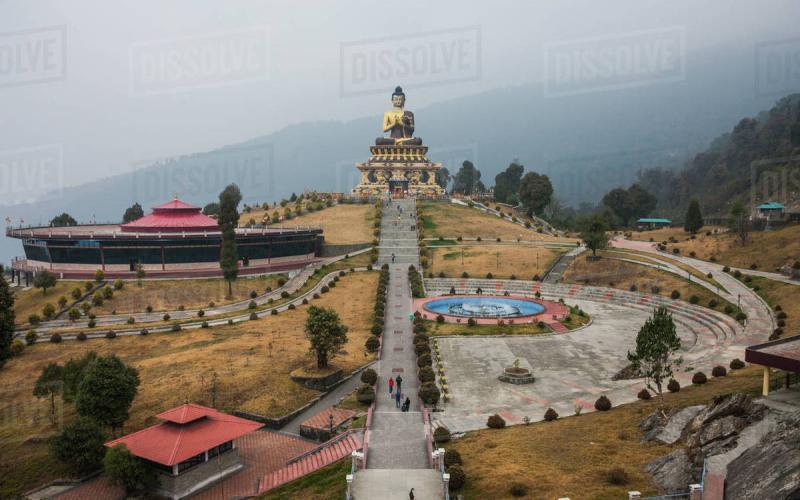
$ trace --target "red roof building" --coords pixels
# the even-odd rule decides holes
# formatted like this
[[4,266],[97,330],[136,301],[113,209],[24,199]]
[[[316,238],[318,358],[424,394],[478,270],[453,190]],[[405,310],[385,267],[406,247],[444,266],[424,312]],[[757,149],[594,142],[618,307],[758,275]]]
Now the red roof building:
[[155,233],[162,232],[166,233],[173,232],[189,232],[220,231],[216,220],[201,213],[201,208],[184,202],[176,198],[166,203],[153,207],[152,213],[133,221],[120,226],[121,231],[126,232]]
[[144,460],[158,471],[161,485],[160,493],[172,498],[181,498],[220,479],[238,471],[242,466],[233,440],[261,428],[263,424],[223,413],[214,409],[195,404],[187,403],[158,415],[164,422],[108,442],[106,446],[111,447],[122,444],[134,455]]

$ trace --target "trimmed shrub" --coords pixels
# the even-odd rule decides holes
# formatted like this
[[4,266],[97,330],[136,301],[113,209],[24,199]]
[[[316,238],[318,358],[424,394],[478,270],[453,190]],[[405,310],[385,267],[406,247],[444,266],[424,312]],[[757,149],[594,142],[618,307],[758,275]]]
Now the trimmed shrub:
[[[433,436],[435,443],[444,443],[450,441],[451,437],[451,433],[450,433],[449,429],[443,426],[438,426],[434,431]],[[460,460],[458,463],[461,464]]]
[[467,322],[467,325],[471,327],[473,327],[477,325],[477,321],[474,318],[470,317]]
[[79,341],[83,341],[87,340],[87,336],[84,332],[80,332],[76,335],[76,339]]
[[[257,313],[253,312],[251,312],[249,316],[249,320],[253,321],[258,319],[258,317]],[[273,312],[276,312],[274,309]]]
[[423,354],[417,358],[417,364],[419,368],[427,367],[431,367],[432,364],[432,360],[431,355],[426,353],[427,354]]
[[626,471],[621,468],[617,467],[611,469],[606,472],[605,477],[607,483],[611,485],[625,485],[630,483],[630,479]]
[[209,323],[207,321],[203,321],[201,324],[201,328],[209,328]]
[[96,320],[94,319],[90,319],[90,320],[87,324],[88,327],[91,328],[95,328],[96,326]]
[[735,319],[738,321],[743,321],[747,319],[747,315],[745,313],[741,311],[736,314]]
[[110,330],[106,332],[105,337],[109,339],[113,339],[116,338],[116,333],[113,331]]
[[725,367],[718,365],[719,366],[715,366],[712,370],[712,376],[715,377],[723,377],[727,375],[727,371]]
[[360,380],[365,384],[370,385],[374,385],[377,381],[377,374],[375,370],[371,368],[366,368],[368,369],[363,370],[360,376]]
[[645,388],[643,388],[637,395],[638,399],[645,400],[649,400],[651,399],[651,395],[649,391]]
[[135,318],[132,316],[131,316],[127,318],[126,323],[129,324],[134,324],[135,322]]
[[708,304],[709,308],[714,309],[719,305],[718,301],[715,299],[711,299]]
[[381,334],[383,330],[382,326],[378,325],[379,324],[374,324],[371,329],[371,334],[377,336]]
[[181,325],[176,323],[177,324],[172,325],[171,330],[173,332],[177,332],[181,331]]
[[521,483],[514,482],[510,487],[509,491],[512,497],[519,498],[524,497],[528,494],[528,490],[527,486]]
[[165,321],[169,321],[171,317],[171,316],[167,313],[163,315],[163,320]]
[[199,317],[204,317],[205,313],[203,309],[199,309],[201,310],[198,310],[197,315]]
[[692,295],[689,300],[690,303],[693,304],[698,304],[700,300],[700,298],[696,295]]
[[692,383],[696,385],[701,385],[706,383],[707,379],[706,375],[702,372],[697,372],[693,375],[692,379]]
[[28,345],[33,345],[37,341],[38,337],[35,331],[36,330],[30,330],[26,333],[25,338],[25,340]]
[[726,304],[724,308],[724,312],[727,314],[729,314],[733,313],[734,309],[732,305],[730,304]]
[[373,403],[375,399],[375,391],[370,385],[364,384],[358,388],[356,393],[356,397],[359,402],[363,404],[369,405]]
[[377,337],[373,336],[371,336],[366,340],[365,344],[365,348],[366,348],[368,352],[375,352],[379,349],[380,345],[380,342]]
[[[272,309],[270,312],[271,315],[278,315],[278,310],[276,309]],[[254,311],[252,314],[251,312],[251,317],[256,314]]]
[[254,309],[257,307],[257,303],[253,300],[251,300],[248,305],[249,310],[250,309]]
[[146,329],[144,328],[139,331],[140,335],[144,336],[148,335],[149,331]]
[[424,383],[427,382],[433,382],[435,379],[435,374],[433,370],[430,366],[426,366],[419,369],[419,373],[418,375],[420,382]]
[[323,285],[320,290],[320,293],[327,293],[329,290],[328,286]]
[[557,412],[552,408],[548,408],[544,415],[544,420],[548,422],[555,421],[559,416]]
[[668,391],[672,393],[676,393],[680,391],[680,385],[678,381],[674,379],[672,379],[668,382],[667,387]]
[[442,314],[438,314],[436,317],[436,322],[439,324],[443,324],[445,321],[445,319],[443,315]]
[[291,303],[293,304],[289,304],[287,307],[288,310],[292,310],[296,309],[296,308],[295,304]]
[[453,465],[446,470],[450,474],[449,489],[452,490],[458,490],[462,488],[466,480],[466,476],[463,469],[460,465]]
[[424,354],[430,354],[431,348],[430,350],[430,346],[426,343],[419,343],[414,345],[414,349],[416,356],[420,356]]
[[284,298],[288,298],[290,295],[288,291],[282,291],[281,293],[281,297]]
[[604,395],[601,395],[597,400],[594,405],[594,406],[597,411],[607,411],[611,409],[612,405],[611,401]]
[[505,427],[506,423],[504,419],[498,414],[495,414],[490,416],[487,420],[487,427],[495,429],[501,429]]
[[255,299],[258,295],[258,293],[254,290],[250,292],[250,297],[251,299]]
[[440,392],[437,386],[431,382],[427,382],[422,384],[418,392],[419,397],[426,404],[435,405],[439,400],[440,396]]
[[674,299],[678,299],[680,296],[680,292],[677,290],[673,290],[670,295],[671,298]]
[[28,322],[32,325],[37,325],[41,323],[41,317],[37,314],[30,314],[28,317]]
[[[446,467],[450,467],[454,465],[463,465],[463,462],[459,452],[455,449],[452,448],[445,451],[444,458],[444,462]],[[449,434],[448,437],[449,440]]]
[[308,300],[307,298],[303,298],[302,303],[303,305],[307,305],[308,304]]
[[738,358],[734,358],[736,359],[732,360],[729,366],[731,370],[735,370],[742,369],[745,367],[745,363],[741,360]]
[[153,307],[151,305],[147,305],[146,308],[146,312],[148,313],[152,313],[153,311]]
[[63,340],[62,339],[61,335],[57,333],[53,333],[50,337],[50,342],[55,343],[59,343]]

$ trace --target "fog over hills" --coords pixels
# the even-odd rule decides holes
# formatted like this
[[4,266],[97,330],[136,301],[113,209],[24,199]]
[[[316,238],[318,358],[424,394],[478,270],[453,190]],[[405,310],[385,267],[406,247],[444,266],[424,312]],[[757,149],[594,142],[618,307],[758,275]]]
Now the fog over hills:
[[[416,113],[417,133],[431,149],[428,155],[454,172],[468,158],[481,170],[486,186],[494,185],[494,176],[516,157],[527,169],[549,174],[554,184],[557,198],[570,206],[584,201],[595,202],[609,189],[632,182],[638,170],[654,166],[677,167],[742,118],[770,107],[779,96],[759,95],[753,89],[753,68],[731,55],[727,58],[717,55],[688,60],[686,79],[631,88],[587,92],[563,97],[547,97],[541,85],[531,84],[493,90],[418,108],[414,106],[414,87],[406,88],[408,107]],[[247,203],[273,201],[305,189],[348,192],[357,182],[358,173],[353,164],[368,157],[368,147],[380,131],[380,108],[375,115],[346,122],[309,122],[288,126],[276,132],[215,150],[143,163],[133,172],[46,194],[36,202],[0,207],[4,216],[34,224],[46,224],[53,215],[66,211],[80,221],[118,221],[126,207],[137,201],[147,208],[177,195],[199,206],[213,200],[226,183],[238,183]],[[4,261],[17,252],[18,242],[4,240],[0,253]]]

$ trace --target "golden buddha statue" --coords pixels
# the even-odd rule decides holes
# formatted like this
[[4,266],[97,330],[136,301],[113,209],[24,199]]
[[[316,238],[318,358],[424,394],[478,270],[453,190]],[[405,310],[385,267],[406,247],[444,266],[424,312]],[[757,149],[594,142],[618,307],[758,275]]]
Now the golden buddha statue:
[[422,138],[414,138],[414,113],[404,109],[405,99],[406,99],[401,87],[397,86],[392,96],[393,109],[384,113],[383,120],[383,132],[389,132],[389,137],[381,137],[376,139],[375,145],[422,145]]

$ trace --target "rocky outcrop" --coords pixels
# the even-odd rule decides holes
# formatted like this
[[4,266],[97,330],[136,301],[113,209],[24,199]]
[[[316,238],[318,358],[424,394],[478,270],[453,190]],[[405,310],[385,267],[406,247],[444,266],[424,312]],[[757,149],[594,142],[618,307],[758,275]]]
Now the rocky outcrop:
[[645,466],[645,470],[652,476],[654,482],[661,492],[665,494],[676,493],[684,493],[687,489],[687,485],[692,482],[692,465],[688,454],[685,449],[680,449],[674,451],[667,455],[658,458],[649,463]]
[[[676,444],[682,439],[687,449],[675,451],[648,464],[646,469],[652,476],[662,493],[686,492],[689,484],[699,482],[706,459],[727,453],[737,448],[741,432],[750,425],[763,419],[767,409],[762,405],[754,402],[749,395],[737,394],[717,397],[708,406],[700,405],[667,412],[657,411],[642,420],[640,427],[645,433],[644,440],[657,440],[666,444]],[[727,460],[741,452],[737,449],[733,454],[722,457]],[[744,445],[749,447],[752,438],[748,437]]]
[[800,413],[795,413],[782,419],[776,430],[768,434],[756,445],[750,447],[728,464],[725,493],[727,498],[734,498],[738,500],[773,500],[800,499]]

